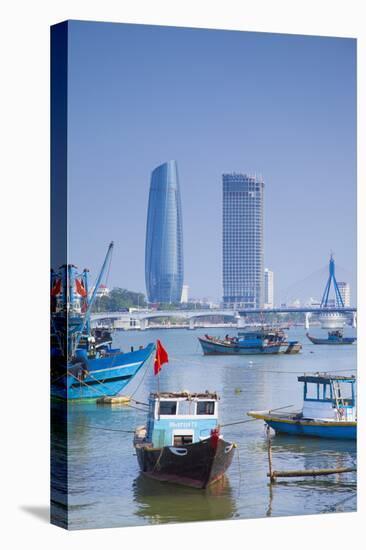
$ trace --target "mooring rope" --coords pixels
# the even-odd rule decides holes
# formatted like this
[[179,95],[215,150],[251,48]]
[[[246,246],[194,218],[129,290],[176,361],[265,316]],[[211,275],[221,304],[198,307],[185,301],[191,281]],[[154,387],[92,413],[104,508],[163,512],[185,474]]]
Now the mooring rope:
[[240,424],[242,424],[255,421],[261,419],[254,418],[250,418],[252,419],[249,419],[241,421],[237,421],[229,423],[224,424],[220,424],[220,427],[225,427]]
[[127,430],[115,429],[107,428],[85,424],[72,424],[72,426],[85,427],[89,428],[102,430],[107,431],[117,432],[124,433],[135,433],[135,431],[133,430]]
[[[91,389],[96,392],[100,397],[100,395],[103,396],[96,388],[92,388],[94,387],[88,385],[85,381],[81,380],[72,373],[68,371],[67,370],[67,374],[74,378],[75,379],[80,383],[80,387],[82,385],[86,386],[86,387]],[[99,383],[103,385],[101,382]],[[95,380],[97,380],[96,378]]]
[[[133,397],[137,392],[146,376],[148,369],[148,367],[151,367],[151,355],[150,358],[146,361],[145,370],[143,373],[142,377],[134,391],[132,393],[130,397],[131,400]],[[138,403],[141,404],[149,406],[147,405],[149,404],[142,403]],[[137,401],[136,402],[137,404]]]
[[137,410],[141,412],[144,412],[146,415],[146,410],[144,409],[138,408],[140,407],[135,407],[135,406],[128,403],[126,403],[125,406]]
[[153,468],[153,471],[155,471],[159,469],[160,469],[160,462],[162,455],[164,451],[164,447],[162,447],[160,452],[159,455],[158,459],[155,464]]

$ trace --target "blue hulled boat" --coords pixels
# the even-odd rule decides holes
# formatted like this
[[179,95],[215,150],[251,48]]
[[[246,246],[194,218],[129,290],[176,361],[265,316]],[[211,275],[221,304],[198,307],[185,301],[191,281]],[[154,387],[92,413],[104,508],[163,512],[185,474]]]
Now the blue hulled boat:
[[282,353],[291,354],[299,353],[303,346],[297,341],[288,341],[283,329],[262,326],[256,329],[249,327],[238,332],[238,336],[231,337],[227,334],[224,338],[220,338],[207,335],[198,338],[200,342],[204,355],[246,355],[269,354],[278,354]]
[[333,330],[328,332],[328,338],[317,338],[307,333],[306,334],[307,337],[312,343],[320,345],[351,345],[358,339],[355,337],[344,337],[342,329]]
[[298,381],[303,382],[304,386],[303,407],[301,411],[287,412],[279,412],[281,410],[251,411],[247,414],[254,418],[261,419],[277,433],[283,433],[291,435],[339,439],[356,440],[357,434],[357,419],[355,385],[356,381],[355,377],[340,376],[323,373],[298,376]]
[[62,266],[57,273],[51,271],[51,396],[66,399],[95,399],[106,396],[114,396],[123,390],[149,358],[155,348],[153,343],[135,350],[125,353],[119,348],[112,348],[112,339],[109,334],[104,331],[93,330],[90,326],[90,316],[100,283],[113,248],[113,243],[111,243],[93,291],[90,296],[88,289],[88,270],[78,273],[76,267],[70,264]]

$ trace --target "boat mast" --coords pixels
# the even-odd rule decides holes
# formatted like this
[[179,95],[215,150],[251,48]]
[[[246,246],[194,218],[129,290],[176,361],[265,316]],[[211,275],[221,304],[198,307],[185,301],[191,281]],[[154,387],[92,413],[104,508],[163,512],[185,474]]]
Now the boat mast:
[[71,358],[78,346],[81,337],[85,327],[89,321],[90,316],[92,308],[94,304],[100,284],[106,268],[108,261],[110,258],[114,245],[113,240],[109,245],[105,258],[98,276],[94,289],[85,314],[84,319],[74,343],[74,344],[71,350]]

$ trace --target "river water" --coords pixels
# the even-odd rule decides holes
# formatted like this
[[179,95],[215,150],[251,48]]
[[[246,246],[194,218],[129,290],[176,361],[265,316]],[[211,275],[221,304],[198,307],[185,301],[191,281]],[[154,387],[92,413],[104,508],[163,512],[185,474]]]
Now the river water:
[[[268,470],[266,437],[263,422],[259,420],[221,429],[225,439],[236,442],[238,446],[233,462],[225,477],[205,491],[170,485],[143,477],[140,473],[132,443],[133,434],[117,430],[132,430],[146,421],[146,412],[126,406],[100,406],[93,402],[69,403],[68,422],[68,485],[69,528],[76,529],[127,526],[173,522],[215,520],[352,511],[356,510],[356,473],[350,473],[326,477],[279,480],[270,488],[266,474]],[[356,346],[315,346],[308,341],[302,327],[289,330],[289,339],[299,339],[303,344],[303,350],[299,355],[258,356],[203,356],[196,336],[207,332],[217,335],[237,332],[232,329],[199,329],[192,331],[183,329],[118,332],[114,334],[114,343],[127,350],[131,345],[138,346],[161,339],[170,356],[170,363],[163,366],[160,377],[160,391],[188,390],[193,391],[216,390],[220,395],[220,420],[222,424],[247,419],[247,411],[294,405],[288,410],[302,407],[302,383],[297,382],[297,375],[305,372],[328,371],[355,375],[356,363]],[[275,435],[272,439],[273,467],[278,470],[347,467],[355,466],[356,461],[356,444],[352,442]],[[146,402],[149,392],[158,388],[151,360],[149,365],[141,370],[123,393],[134,397],[138,401]],[[322,330],[314,328],[310,332],[321,335]],[[108,431],[99,428],[109,428],[117,431]],[[352,334],[352,329],[348,328],[346,334]]]

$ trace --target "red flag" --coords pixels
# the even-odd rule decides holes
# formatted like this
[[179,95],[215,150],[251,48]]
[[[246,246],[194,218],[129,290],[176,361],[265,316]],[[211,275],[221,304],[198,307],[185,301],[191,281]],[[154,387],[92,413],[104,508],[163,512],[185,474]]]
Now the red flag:
[[154,363],[154,374],[157,375],[161,369],[161,368],[163,364],[168,362],[169,360],[167,351],[164,348],[160,341],[161,340],[157,340],[156,349],[156,351]]
[[57,279],[54,283],[51,290],[51,296],[54,297],[61,293],[61,279]]
[[76,278],[75,281],[76,287],[76,291],[80,296],[85,297],[87,296],[87,293],[82,280]]

